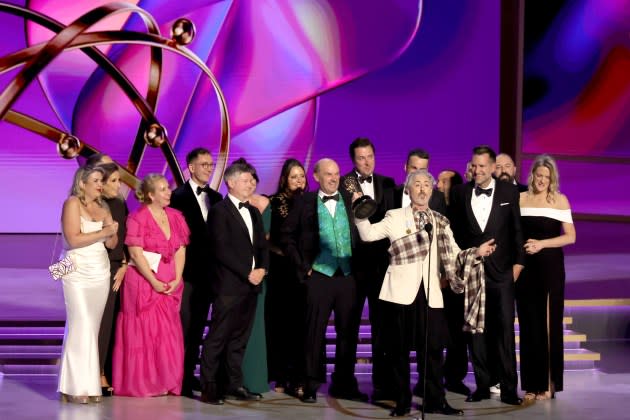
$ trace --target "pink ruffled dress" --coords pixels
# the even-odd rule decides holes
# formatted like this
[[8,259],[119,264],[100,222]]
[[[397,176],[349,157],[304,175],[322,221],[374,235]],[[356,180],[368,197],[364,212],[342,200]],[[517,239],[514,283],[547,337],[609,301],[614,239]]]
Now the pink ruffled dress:
[[[150,284],[133,266],[129,266],[121,288],[121,310],[118,314],[113,359],[113,387],[116,395],[141,397],[157,396],[167,394],[180,395],[183,377],[183,363],[184,351],[182,327],[179,313],[183,288],[183,281],[172,295],[157,293]],[[175,279],[175,253],[180,247],[188,244],[190,232],[181,213],[171,208],[165,208],[169,222],[171,234],[168,240],[147,208],[144,206],[128,216],[125,243],[129,246],[138,246],[144,250],[161,254],[161,259],[156,276],[158,280],[169,282]]]

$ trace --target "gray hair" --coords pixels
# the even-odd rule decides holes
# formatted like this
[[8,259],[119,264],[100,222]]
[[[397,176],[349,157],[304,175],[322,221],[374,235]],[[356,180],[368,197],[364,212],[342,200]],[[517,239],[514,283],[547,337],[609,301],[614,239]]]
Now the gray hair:
[[433,189],[435,187],[436,183],[435,179],[430,172],[429,173],[427,169],[419,169],[417,170],[412,172],[407,175],[406,180],[404,186],[404,190],[407,192],[411,184],[417,176],[423,176],[429,179],[430,182]]

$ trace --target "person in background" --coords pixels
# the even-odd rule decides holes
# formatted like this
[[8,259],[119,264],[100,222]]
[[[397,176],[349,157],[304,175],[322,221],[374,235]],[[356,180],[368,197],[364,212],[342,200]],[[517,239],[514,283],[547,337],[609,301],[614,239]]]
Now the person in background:
[[[267,293],[267,277],[261,284],[261,290],[256,299],[256,308],[251,332],[246,347],[242,362],[243,384],[252,394],[261,394],[269,391],[268,370],[267,344],[265,324],[265,305]],[[269,235],[271,220],[271,211],[269,198],[254,192],[249,201],[252,207],[256,208],[261,214],[265,235],[268,240]],[[252,175],[257,186],[260,181],[255,169]],[[249,165],[245,159],[241,158],[236,161]]]
[[108,206],[114,221],[118,223],[117,242],[116,247],[107,250],[110,263],[110,287],[99,331],[99,355],[101,371],[101,388],[104,396],[112,396],[114,389],[110,386],[112,375],[112,357],[115,332],[115,320],[120,307],[119,290],[126,273],[128,261],[128,254],[124,241],[126,233],[126,219],[129,212],[126,203],[120,195],[120,175],[117,164],[112,163],[102,163],[98,165],[103,171],[103,189],[102,194],[103,200]]
[[339,189],[340,181],[339,167],[335,161],[325,158],[315,163],[314,176],[319,185],[319,192],[308,192],[299,196],[281,229],[283,249],[295,268],[297,276],[305,285],[306,292],[305,355],[305,386],[301,400],[305,403],[316,403],[317,391],[321,383],[321,367],[323,360],[326,329],[330,315],[334,311],[336,338],[335,370],[332,375],[328,394],[335,398],[367,402],[368,396],[360,391],[354,373],[356,357],[356,340],[355,317],[357,309],[357,284],[352,274],[354,245],[358,239],[351,209],[351,198],[344,189]]
[[[131,261],[121,288],[121,308],[117,319],[113,366],[113,385],[117,395],[143,397],[167,395],[180,395],[182,386],[184,349],[180,309],[183,287],[182,278],[185,261],[185,250],[190,234],[184,218],[180,212],[169,207],[171,191],[164,175],[152,173],[144,177],[135,195],[144,204],[127,218],[127,231],[125,243],[128,247]],[[156,265],[153,258],[159,259]]]
[[269,380],[275,382],[274,390],[280,393],[285,392],[290,395],[301,397],[303,393],[304,369],[303,360],[305,325],[305,299],[303,285],[296,276],[295,268],[282,250],[280,229],[294,205],[296,199],[309,189],[303,165],[297,159],[289,158],[283,163],[276,193],[271,196],[270,263],[269,275],[267,280],[268,288],[266,304],[266,325]]
[[[357,346],[361,322],[366,301],[368,305],[371,336],[372,366],[372,380],[373,386],[372,401],[378,401],[390,399],[392,386],[391,369],[387,364],[387,360],[384,353],[383,331],[384,327],[378,296],[383,276],[388,265],[387,256],[388,241],[386,239],[375,243],[363,243],[359,241],[355,244],[352,255],[354,265],[352,274],[357,286],[357,303],[354,315],[353,332],[355,352]],[[382,219],[386,211],[393,207],[393,190],[396,184],[392,178],[374,172],[376,163],[376,152],[374,144],[367,138],[358,137],[349,145],[349,152],[354,168],[340,179],[341,188],[352,194],[355,190],[348,188],[349,184],[359,188],[357,192],[369,196],[377,202],[377,209],[370,219],[374,224]]]
[[[415,171],[422,169],[428,170],[430,156],[428,152],[423,149],[412,149],[408,154],[404,168],[406,176]],[[444,215],[446,214],[447,207],[447,203],[444,192],[440,191],[434,191],[431,196],[431,200],[429,204],[430,208]],[[410,205],[410,197],[405,193],[404,184],[401,184],[394,189],[394,208],[406,207]]]
[[446,205],[448,207],[450,200],[450,191],[453,186],[462,184],[463,180],[460,174],[454,170],[450,169],[446,169],[439,173],[438,178],[437,186],[437,190],[444,194]]
[[207,323],[210,306],[213,299],[211,284],[214,280],[210,276],[209,256],[211,252],[207,221],[209,209],[223,198],[221,194],[211,188],[208,184],[215,166],[210,152],[204,148],[196,148],[187,153],[186,160],[190,176],[188,181],[174,190],[171,198],[170,207],[178,210],[183,214],[190,232],[190,241],[186,249],[186,262],[183,275],[184,286],[180,311],[184,341],[184,377],[182,387],[182,396],[193,397],[193,390],[200,391],[201,387],[199,381],[194,375],[199,358],[199,350],[205,328]]
[[213,291],[215,298],[213,305],[209,332],[204,340],[201,358],[201,381],[202,387],[201,402],[216,405],[223,405],[225,398],[244,400],[259,400],[263,397],[258,393],[250,392],[243,384],[242,364],[246,346],[250,335],[256,311],[257,296],[261,289],[260,285],[268,269],[268,252],[262,219],[259,211],[249,203],[256,187],[253,167],[246,163],[234,162],[226,170],[224,176],[228,189],[227,197],[212,207],[208,214],[210,243],[212,251],[209,257],[213,279]]
[[517,186],[519,192],[524,192],[528,190],[528,186],[517,182],[516,177],[517,169],[511,156],[505,153],[501,153],[497,155],[496,162],[496,169],[494,173],[495,178],[512,184]]
[[486,321],[484,331],[471,334],[471,356],[477,387],[476,391],[468,396],[466,402],[476,402],[490,398],[490,386],[500,381],[501,402],[511,405],[520,405],[522,401],[517,395],[517,383],[514,323],[514,286],[523,268],[525,257],[518,202],[518,190],[505,182],[496,181],[494,177],[496,153],[488,146],[478,146],[473,149],[472,166],[474,182],[457,186],[451,191],[450,220],[455,238],[460,248],[468,248],[477,246],[490,239],[495,239],[498,246],[497,251],[484,260],[485,311]]
[[102,400],[98,346],[99,329],[110,286],[110,266],[106,248],[115,248],[117,244],[118,223],[114,221],[108,207],[102,200],[103,182],[103,170],[98,167],[82,167],[76,171],[69,198],[64,202],[61,221],[66,255],[73,260],[76,270],[64,276],[62,280],[66,315],[66,325],[59,371],[58,390],[63,401],[85,404]]
[[526,252],[525,267],[516,285],[516,298],[520,330],[521,388],[526,391],[525,400],[546,400],[555,396],[555,392],[563,390],[564,351],[563,346],[563,325],[565,274],[563,247],[575,243],[576,233],[572,218],[570,205],[566,196],[559,191],[559,173],[554,159],[548,155],[539,155],[534,161],[528,178],[528,191],[520,193],[521,218]]

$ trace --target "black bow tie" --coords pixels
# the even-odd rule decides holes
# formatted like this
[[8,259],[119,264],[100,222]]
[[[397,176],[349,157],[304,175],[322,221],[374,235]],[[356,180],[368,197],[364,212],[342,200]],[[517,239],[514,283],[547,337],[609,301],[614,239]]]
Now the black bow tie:
[[475,189],[475,195],[478,196],[482,194],[484,194],[488,196],[489,197],[491,197],[493,189],[492,188],[484,189],[478,186],[476,186]]
[[207,185],[203,186],[205,187],[200,187],[198,186],[196,190],[196,194],[199,195],[203,192],[206,192],[208,195],[210,191],[210,187]]
[[324,203],[328,201],[328,200],[332,200],[339,201],[339,193],[332,195],[329,196],[325,195],[322,198],[322,200]]
[[371,175],[367,176],[363,176],[359,175],[358,178],[359,182],[362,183],[366,182],[371,183],[372,183],[373,179],[373,176]]
[[239,210],[244,207],[248,207],[249,205],[249,201],[245,201],[247,202],[240,202],[238,206]]

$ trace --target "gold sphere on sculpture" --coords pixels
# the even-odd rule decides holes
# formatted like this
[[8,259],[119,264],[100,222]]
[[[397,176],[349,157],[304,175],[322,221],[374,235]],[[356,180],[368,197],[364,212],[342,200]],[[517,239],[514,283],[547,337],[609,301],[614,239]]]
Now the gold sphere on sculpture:
[[174,42],[178,45],[186,45],[190,44],[193,40],[195,36],[196,31],[194,23],[188,19],[184,18],[180,18],[175,21],[171,28],[171,37]]
[[67,159],[72,159],[77,157],[82,149],[82,145],[78,138],[74,136],[70,135],[63,135],[59,140],[57,144],[57,151],[62,158]]
[[147,145],[157,148],[161,146],[166,140],[167,136],[166,129],[158,123],[151,123],[146,130],[144,134],[144,139]]

